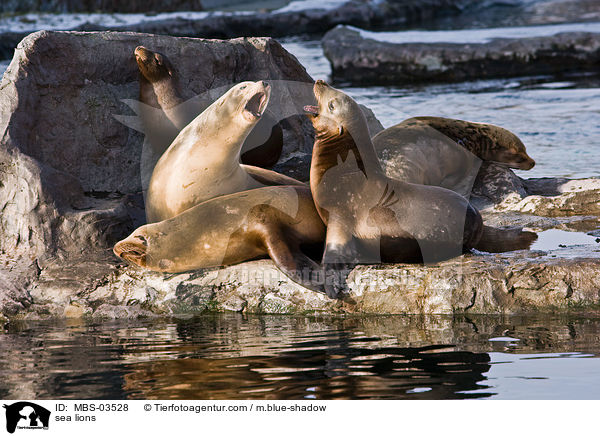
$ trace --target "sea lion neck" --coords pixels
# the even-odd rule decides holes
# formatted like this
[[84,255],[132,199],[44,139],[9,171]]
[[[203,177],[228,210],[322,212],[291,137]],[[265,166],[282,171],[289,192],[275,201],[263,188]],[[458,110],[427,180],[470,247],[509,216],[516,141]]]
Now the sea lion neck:
[[140,77],[139,79],[140,83],[139,98],[142,103],[146,104],[155,108],[160,109],[161,107],[156,93],[153,85],[144,75],[140,73]]
[[332,168],[342,165],[346,165],[343,169],[345,173],[356,171],[360,171],[368,178],[374,178],[382,174],[383,172],[375,154],[374,149],[370,155],[368,146],[373,147],[369,137],[366,146],[359,146],[353,135],[348,131],[344,130],[341,135],[336,132],[318,132],[316,136],[312,154],[310,176],[311,186],[315,187],[319,185],[325,173]]

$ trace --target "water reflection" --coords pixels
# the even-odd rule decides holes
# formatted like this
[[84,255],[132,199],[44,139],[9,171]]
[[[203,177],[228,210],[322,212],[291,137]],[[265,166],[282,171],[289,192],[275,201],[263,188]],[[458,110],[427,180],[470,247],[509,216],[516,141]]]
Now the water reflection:
[[[29,323],[11,326],[0,338],[0,397],[8,399],[22,398],[165,399],[420,399],[577,397],[578,391],[574,388],[600,382],[600,367],[595,358],[600,347],[600,320],[581,318],[398,316],[353,318],[269,316],[245,316],[237,314],[212,314],[188,320],[172,320],[86,324]],[[588,398],[591,390],[581,389],[581,398]]]

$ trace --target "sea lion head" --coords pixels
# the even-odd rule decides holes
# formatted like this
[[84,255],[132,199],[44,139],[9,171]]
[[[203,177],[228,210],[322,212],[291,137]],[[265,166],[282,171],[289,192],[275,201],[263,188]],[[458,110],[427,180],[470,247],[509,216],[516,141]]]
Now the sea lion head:
[[534,167],[535,161],[527,154],[525,146],[521,140],[513,133],[499,126],[489,125],[489,137],[493,140],[493,144],[488,150],[488,160],[503,164],[511,168],[523,170],[528,170]]
[[216,101],[215,104],[218,108],[221,117],[229,115],[231,121],[242,125],[248,127],[254,126],[260,119],[264,113],[270,98],[271,88],[267,82],[261,81],[254,82],[249,81],[239,83],[234,86]]
[[339,137],[346,133],[352,134],[360,125],[362,129],[367,128],[366,120],[359,106],[351,97],[340,91],[330,86],[322,80],[316,80],[313,90],[318,105],[308,105],[303,108],[310,118],[318,138],[323,137]]
[[147,265],[147,253],[148,245],[146,237],[141,227],[125,239],[116,243],[113,249],[114,254],[126,261],[144,267]]
[[154,83],[166,79],[173,77],[174,69],[167,57],[160,53],[152,51],[143,46],[137,46],[134,52],[137,64],[141,73],[150,83]]
[[172,252],[168,238],[162,238],[166,235],[158,230],[156,224],[149,224],[140,227],[126,238],[116,243],[113,249],[114,254],[126,261],[142,267],[149,268],[156,271],[169,272],[176,272],[174,269],[175,263],[170,255],[164,254]]

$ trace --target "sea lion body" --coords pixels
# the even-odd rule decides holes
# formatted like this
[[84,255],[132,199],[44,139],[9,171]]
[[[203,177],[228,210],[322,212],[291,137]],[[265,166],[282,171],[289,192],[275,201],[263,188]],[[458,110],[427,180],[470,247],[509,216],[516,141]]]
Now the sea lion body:
[[482,161],[493,161],[515,169],[528,170],[534,166],[535,161],[527,155],[524,145],[516,135],[506,129],[490,124],[478,123],[439,117],[414,117],[380,132],[372,138],[373,144],[388,176],[395,179],[421,184],[440,186],[455,191],[468,198]]
[[139,227],[128,237],[115,245],[114,250],[116,255],[128,261],[152,270],[173,273],[234,264],[261,257],[270,256],[281,270],[292,279],[309,288],[322,291],[322,284],[311,278],[310,272],[318,272],[319,266],[300,250],[301,246],[322,245],[325,235],[325,228],[315,208],[309,187],[304,186],[273,186],[236,193],[212,199],[197,205],[170,219]]
[[[178,74],[170,61],[165,55],[150,50],[142,46],[138,46],[135,50],[135,56],[140,72],[140,101],[152,107],[161,109],[165,119],[161,121],[162,132],[156,132],[157,120],[150,116],[147,123],[148,130],[153,134],[152,143],[156,153],[160,156],[167,149],[178,133],[208,107],[212,102],[208,96],[202,96],[188,100],[183,97]],[[267,110],[263,115],[244,141],[241,151],[241,162],[248,165],[270,168],[279,160],[283,147],[283,130],[275,117]]]
[[[464,197],[450,190],[435,186],[425,186],[392,179],[385,174],[380,164],[371,141],[365,118],[355,101],[343,93],[330,87],[322,81],[317,81],[313,89],[319,107],[308,107],[316,134],[310,173],[310,185],[318,212],[327,226],[327,232],[323,264],[326,274],[349,268],[361,263],[400,262],[434,262],[456,256],[473,247],[478,241],[483,231],[483,222],[480,214]],[[344,286],[339,276],[325,282],[328,296],[337,297]]]
[[301,185],[301,183],[289,177],[264,169],[240,165],[240,152],[242,144],[263,113],[270,95],[270,86],[264,82],[243,82],[233,87],[211,105],[183,129],[157,162],[151,177],[147,194],[146,209],[148,222],[161,221],[172,217],[197,204],[217,196],[272,185]]

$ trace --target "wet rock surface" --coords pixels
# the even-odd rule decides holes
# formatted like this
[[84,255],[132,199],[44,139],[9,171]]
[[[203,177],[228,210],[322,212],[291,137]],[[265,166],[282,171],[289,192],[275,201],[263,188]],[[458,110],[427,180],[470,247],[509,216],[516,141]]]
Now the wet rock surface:
[[521,38],[498,38],[482,43],[418,43],[394,43],[375,40],[355,29],[340,26],[326,33],[322,42],[325,55],[331,63],[334,81],[374,85],[426,82],[454,82],[467,80],[542,74],[555,74],[572,71],[597,71],[597,66],[600,61],[600,33],[578,32],[569,32],[548,36]]
[[[503,254],[474,253],[436,265],[389,265],[357,267],[350,276],[350,293],[344,301],[333,301],[291,282],[266,259],[229,267],[181,274],[158,274],[122,264],[111,252],[112,244],[145,221],[139,171],[143,135],[116,122],[113,115],[131,114],[121,98],[137,99],[137,68],[132,55],[134,46],[142,44],[165,53],[173,60],[191,95],[246,79],[291,80],[299,89],[284,82],[272,94],[271,104],[278,107],[275,113],[290,114],[285,125],[287,148],[280,166],[291,174],[308,175],[295,159],[306,160],[312,144],[311,128],[303,116],[292,116],[313,86],[303,67],[276,42],[265,37],[225,41],[208,41],[133,34],[40,32],[23,41],[0,86],[2,140],[0,146],[0,312],[3,319],[62,317],[132,318],[222,310],[274,313],[291,313],[318,311],[341,313],[506,313],[565,310],[594,307],[600,302],[598,275],[600,264],[600,246],[567,244],[562,248],[543,252],[526,250]],[[507,168],[487,164],[475,185],[474,198],[479,200],[487,224],[507,227],[526,226],[536,231],[558,228],[569,231],[594,233],[600,230],[600,180],[520,179]],[[197,58],[211,59],[199,64]]]

